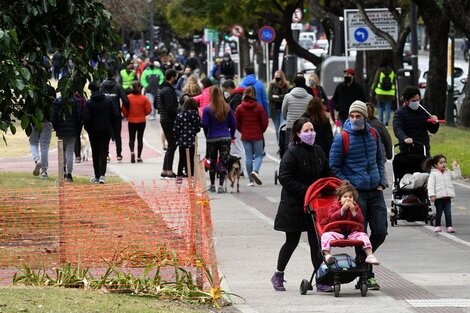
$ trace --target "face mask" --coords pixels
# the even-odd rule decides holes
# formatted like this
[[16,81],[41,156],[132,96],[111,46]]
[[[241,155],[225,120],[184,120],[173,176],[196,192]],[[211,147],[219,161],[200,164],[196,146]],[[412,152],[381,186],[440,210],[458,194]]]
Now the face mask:
[[225,61],[229,61],[229,58],[228,57],[224,57],[223,60]]
[[348,76],[344,76],[344,81],[346,84],[350,84],[352,81],[352,77]]
[[309,80],[309,85],[313,87],[314,86],[316,85],[316,82],[313,80]]
[[354,131],[360,130],[364,128],[365,124],[364,116],[359,119],[351,120],[351,129]]
[[408,105],[410,108],[410,109],[415,110],[417,110],[419,106],[419,101],[410,101],[409,100]]
[[135,69],[139,68],[138,67],[138,64],[134,64],[133,67]]
[[313,132],[301,132],[299,135],[300,140],[304,143],[308,145],[313,145],[315,141],[316,136],[316,132],[312,131]]
[[281,80],[281,78],[279,77],[275,77],[275,81],[278,82],[282,81]]
[[227,99],[230,97],[230,92],[226,91],[224,91],[224,98]]

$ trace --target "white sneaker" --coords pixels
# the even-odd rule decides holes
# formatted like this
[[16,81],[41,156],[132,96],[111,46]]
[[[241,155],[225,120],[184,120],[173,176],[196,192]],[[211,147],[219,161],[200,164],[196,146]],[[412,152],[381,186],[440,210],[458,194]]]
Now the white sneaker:
[[253,187],[254,185],[254,183],[252,182],[250,182],[246,185],[249,187]]
[[251,176],[254,182],[258,185],[262,185],[262,182],[260,178],[258,173],[255,171],[254,170],[251,174]]
[[367,256],[365,260],[366,263],[375,265],[379,265],[380,263],[373,254],[368,256]]
[[99,181],[100,184],[105,184],[106,182],[105,176],[100,176]]
[[95,184],[99,183],[99,179],[98,179],[94,177],[93,176],[90,180],[90,182]]

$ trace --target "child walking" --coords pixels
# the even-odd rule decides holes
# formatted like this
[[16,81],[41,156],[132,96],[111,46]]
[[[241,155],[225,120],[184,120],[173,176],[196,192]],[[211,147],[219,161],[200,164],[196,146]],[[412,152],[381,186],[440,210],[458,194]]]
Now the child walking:
[[446,231],[449,233],[455,233],[454,229],[452,225],[451,208],[451,198],[456,197],[452,180],[461,176],[460,168],[457,162],[453,162],[453,169],[451,172],[447,167],[447,161],[445,155],[439,154],[430,159],[426,163],[427,170],[430,170],[430,174],[427,185],[429,198],[434,204],[436,209],[435,232],[441,232],[441,221],[442,213],[444,213],[446,224]]
[[[342,220],[349,221],[354,221],[363,224],[364,219],[360,208],[356,202],[358,195],[356,190],[348,181],[344,181],[338,188],[336,192],[337,197],[337,201],[333,202],[329,210],[328,223]],[[358,240],[362,241],[364,244],[363,248],[367,256],[365,260],[366,263],[377,265],[380,264],[379,262],[373,254],[371,244],[368,235],[364,232],[360,231],[359,227],[349,226],[335,228],[322,234],[321,239],[321,244],[326,263],[330,264],[334,262],[334,256],[330,254],[330,245],[331,241],[339,239]]]
[[179,148],[179,159],[177,177],[188,176],[187,162],[186,157],[186,148],[189,148],[191,175],[192,177],[194,174],[194,165],[195,143],[195,138],[201,127],[201,122],[198,113],[199,104],[192,98],[187,97],[182,106],[181,112],[177,116],[174,123],[173,130],[176,141],[176,144]]

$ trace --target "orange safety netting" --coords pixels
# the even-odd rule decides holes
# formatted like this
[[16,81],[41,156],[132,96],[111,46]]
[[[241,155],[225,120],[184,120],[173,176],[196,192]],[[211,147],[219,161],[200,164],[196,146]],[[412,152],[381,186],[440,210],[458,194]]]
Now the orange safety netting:
[[166,258],[176,259],[180,266],[195,266],[201,261],[217,276],[215,254],[213,250],[212,227],[209,203],[203,179],[189,181],[185,179],[182,184],[177,184],[173,181],[144,182],[137,184],[100,184],[84,185],[64,184],[56,188],[9,190],[2,190],[0,197],[0,268],[20,267],[24,264],[32,268],[50,268],[67,263],[78,264],[82,267],[97,268],[104,268],[118,260],[121,266],[130,268],[147,266],[149,262]]

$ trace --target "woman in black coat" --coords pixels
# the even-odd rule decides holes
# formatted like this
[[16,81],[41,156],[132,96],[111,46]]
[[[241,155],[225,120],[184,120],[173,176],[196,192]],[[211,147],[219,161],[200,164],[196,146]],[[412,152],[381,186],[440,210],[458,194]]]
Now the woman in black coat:
[[286,233],[286,241],[280,250],[277,265],[277,270],[272,277],[271,281],[275,290],[280,291],[285,291],[284,283],[284,270],[289,260],[300,240],[302,232],[307,231],[311,253],[311,257],[314,268],[318,268],[322,261],[322,256],[317,242],[312,219],[308,214],[304,212],[304,198],[308,188],[314,182],[320,178],[327,177],[330,175],[330,170],[328,165],[328,161],[323,151],[319,146],[314,144],[316,134],[313,130],[313,124],[306,118],[300,118],[294,122],[292,130],[292,140],[293,144],[284,154],[279,167],[279,180],[282,186],[281,199],[275,220],[274,229]]

